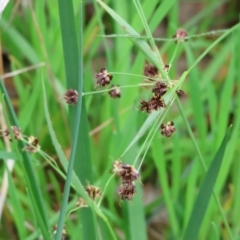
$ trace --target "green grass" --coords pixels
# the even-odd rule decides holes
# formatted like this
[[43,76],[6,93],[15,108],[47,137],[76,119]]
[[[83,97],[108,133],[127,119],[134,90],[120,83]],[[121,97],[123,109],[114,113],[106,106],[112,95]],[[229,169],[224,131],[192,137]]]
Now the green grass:
[[[1,47],[9,61],[4,71],[13,73],[9,79],[1,72],[1,96],[0,129],[5,129],[12,125],[19,126],[26,137],[32,135],[38,138],[42,149],[38,153],[30,154],[22,150],[27,141],[11,141],[9,151],[6,142],[0,140],[0,189],[7,186],[7,194],[0,217],[1,221],[0,232],[1,239],[61,239],[63,227],[71,239],[129,239],[133,240],[158,239],[240,239],[239,210],[239,143],[240,113],[239,76],[240,60],[238,52],[240,34],[236,6],[225,1],[187,3],[193,10],[199,8],[195,15],[183,22],[181,14],[186,14],[186,2],[176,1],[141,0],[127,1],[66,1],[39,1],[24,5],[10,0],[0,19],[1,35]],[[141,101],[152,97],[151,86],[143,86],[144,80],[143,71],[146,60],[158,67],[163,79],[170,84],[172,80],[178,80],[164,96],[166,108],[149,114],[139,111]],[[110,173],[113,161],[120,159],[139,170],[141,181],[136,181],[137,193],[131,201],[122,201],[117,193],[122,181]],[[96,86],[95,73],[103,66],[114,76],[110,83],[121,87],[121,99],[111,99],[106,91]],[[71,88],[78,90],[78,105],[67,106],[63,98],[65,91]],[[159,125],[172,120],[177,130],[170,139],[161,135]],[[176,44],[172,37],[180,26],[188,31],[190,40]],[[89,184],[97,186],[102,192],[102,196],[93,202],[84,189]],[[84,198],[89,208],[75,208],[78,197]],[[182,88],[188,94],[179,100],[174,92]],[[163,71],[163,65],[171,63],[170,73]],[[13,170],[8,170],[9,158],[14,160]],[[58,225],[55,236],[52,229],[53,225]],[[220,16],[213,16],[220,7]],[[19,75],[16,70],[24,70]]]

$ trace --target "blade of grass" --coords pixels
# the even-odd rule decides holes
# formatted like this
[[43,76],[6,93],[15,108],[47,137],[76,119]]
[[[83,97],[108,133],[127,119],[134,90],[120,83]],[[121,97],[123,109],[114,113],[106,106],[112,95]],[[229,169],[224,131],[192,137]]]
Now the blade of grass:
[[[86,114],[85,104],[82,100],[83,84],[83,62],[82,58],[83,54],[82,47],[83,29],[82,6],[83,4],[81,0],[80,5],[80,9],[79,13],[80,19],[80,42],[78,47],[77,40],[77,36],[75,27],[73,6],[72,1],[68,1],[58,0],[59,8],[59,15],[61,23],[62,40],[63,44],[64,55],[67,84],[69,88],[78,89],[79,98],[78,99],[77,109],[71,108],[69,112],[70,122],[73,138],[72,149],[67,174],[66,184],[65,184],[62,204],[56,238],[60,238],[63,226],[71,182],[72,173],[74,168],[77,175],[82,182],[87,180],[92,181],[91,163],[89,145]],[[82,211],[83,238],[96,239],[96,220],[95,212],[89,209]],[[81,160],[75,161],[79,156]],[[92,231],[88,232],[91,227]]]
[[[49,239],[49,225],[48,223],[46,211],[44,206],[43,197],[40,191],[40,188],[36,178],[36,176],[33,168],[31,159],[29,155],[26,151],[22,151],[22,156],[23,162],[22,160],[24,170],[26,175],[25,175],[27,182],[31,198],[35,213],[38,217],[37,220],[43,236],[45,239]],[[13,124],[14,125],[18,127],[19,126],[17,118],[6,89],[0,77],[0,86],[1,90],[4,95],[5,100],[10,117]],[[20,149],[24,148],[24,143],[21,141],[19,141],[19,147]]]
[[188,225],[184,235],[184,240],[192,240],[197,239],[200,228],[206,211],[209,203],[212,192],[220,170],[223,158],[228,141],[231,131],[231,127],[230,127],[225,136],[215,156],[205,177],[194,205]]

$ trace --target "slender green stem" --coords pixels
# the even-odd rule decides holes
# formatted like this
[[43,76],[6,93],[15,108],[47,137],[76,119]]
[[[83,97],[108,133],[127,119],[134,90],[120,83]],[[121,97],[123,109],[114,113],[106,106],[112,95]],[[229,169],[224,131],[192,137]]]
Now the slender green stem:
[[106,184],[105,185],[103,190],[99,201],[97,205],[99,208],[100,206],[102,201],[105,194],[107,188],[114,176],[114,174],[112,174],[109,178]]
[[172,64],[174,59],[175,59],[176,55],[179,45],[179,41],[178,41],[174,50],[173,56],[172,57],[169,63],[170,67],[171,67]]
[[[217,36],[223,34],[229,30],[230,29],[223,29],[221,30],[215,30],[203,33],[191,35],[183,38],[185,40],[189,40],[203,37],[210,36]],[[98,37],[111,38],[134,38],[139,39],[148,40],[152,39],[150,37],[146,36],[131,35],[127,34],[112,34],[108,35],[97,35]],[[165,42],[172,42],[177,40],[174,38],[152,38],[154,41]]]
[[[153,78],[143,75],[135,74],[120,72],[109,72],[110,74],[115,75],[120,75],[131,76],[145,78],[155,81],[160,79],[159,78]],[[160,80],[164,81],[164,79],[162,79]]]
[[[177,105],[180,111],[182,117],[187,128],[187,130],[191,138],[193,144],[198,155],[203,168],[204,168],[204,171],[207,172],[207,167],[205,163],[204,159],[196,141],[187,119],[185,115],[180,101],[179,98],[176,98]],[[213,196],[216,203],[220,212],[226,228],[229,236],[229,239],[234,240],[232,233],[227,220],[225,216],[224,212],[221,205],[216,193],[214,189],[213,190]]]
[[[143,83],[139,83],[141,84],[132,85],[120,86],[118,86],[118,88],[122,89],[123,88],[132,88],[146,86],[152,86],[156,83],[148,83],[150,84],[146,83],[147,84]],[[83,91],[82,96],[90,95],[95,94],[106,92],[110,92],[108,91],[113,90],[117,87],[111,87],[112,88],[100,90],[89,92],[84,93]]]
[[156,45],[154,41],[148,24],[143,11],[140,3],[139,0],[135,0],[133,1],[141,19],[143,24],[148,37],[149,37],[150,42],[153,49],[159,60],[160,64],[161,65],[158,65],[159,70],[164,78],[167,80],[168,80],[168,76],[167,72],[163,69],[164,64],[165,65],[160,54]]

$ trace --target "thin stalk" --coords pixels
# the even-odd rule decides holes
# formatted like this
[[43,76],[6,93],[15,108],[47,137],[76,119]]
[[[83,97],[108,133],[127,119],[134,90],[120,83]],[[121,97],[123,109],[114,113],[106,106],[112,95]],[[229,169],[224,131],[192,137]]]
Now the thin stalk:
[[[203,37],[210,36],[217,36],[223,34],[229,30],[230,29],[222,29],[220,30],[215,30],[203,33],[191,35],[183,38],[185,40],[190,40]],[[151,38],[147,36],[132,35],[128,34],[110,34],[108,35],[97,35],[98,37],[111,38],[133,38],[146,40],[150,40]],[[154,41],[159,42],[173,42],[177,40],[174,38],[152,38]]]
[[[176,102],[182,117],[187,128],[187,130],[189,134],[196,151],[198,155],[203,168],[206,173],[207,171],[207,167],[205,163],[204,159],[200,150],[198,146],[195,138],[189,124],[187,119],[185,115],[180,101],[179,98],[176,98]],[[214,189],[213,190],[213,194],[212,192],[215,201],[217,205],[223,220],[229,236],[229,239],[234,240],[232,233],[227,220],[225,216],[224,212],[221,205],[216,193]]]
[[169,64],[171,68],[172,63],[176,56],[177,51],[179,46],[179,41],[178,41],[176,46],[172,57],[169,63]]
[[99,208],[103,199],[104,196],[107,188],[111,181],[115,175],[113,173],[109,178],[106,184],[105,185],[104,189],[103,190],[99,201],[97,205],[98,207]]
[[166,71],[164,71],[163,66],[165,65],[160,54],[156,45],[154,41],[148,24],[143,11],[140,3],[139,0],[135,0],[133,1],[137,10],[139,14],[143,24],[148,37],[149,37],[150,42],[151,46],[155,52],[159,60],[160,64],[158,67],[160,72],[161,72],[162,76],[167,80],[168,80],[168,75]]
[[[83,91],[82,96],[83,96],[95,94],[106,92],[110,92],[108,91],[113,90],[117,87],[110,87],[112,88],[100,90],[97,91],[87,92],[84,93]],[[142,83],[134,85],[118,86],[118,88],[122,89],[123,88],[132,88],[146,86],[152,86],[156,83],[143,84]]]

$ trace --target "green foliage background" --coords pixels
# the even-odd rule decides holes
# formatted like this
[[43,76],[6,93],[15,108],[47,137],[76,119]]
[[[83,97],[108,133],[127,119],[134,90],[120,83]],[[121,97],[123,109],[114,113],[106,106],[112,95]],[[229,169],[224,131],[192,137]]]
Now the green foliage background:
[[[42,152],[30,155],[21,151],[23,143],[19,146],[13,141],[9,155],[4,141],[0,141],[0,185],[5,185],[4,174],[7,173],[8,190],[1,218],[0,239],[45,239],[60,239],[64,223],[69,239],[132,239],[240,239],[240,208],[239,145],[240,109],[239,80],[240,58],[238,53],[240,48],[240,31],[238,23],[238,1],[194,1],[190,2],[170,0],[114,1],[36,1],[10,1],[0,18],[2,62],[1,77],[1,104],[3,108],[0,119],[5,119],[5,126],[18,125],[26,136],[34,135],[39,139]],[[150,87],[128,87],[121,90],[121,99],[111,99],[106,92],[97,94],[95,74],[103,66],[113,73],[112,83],[121,86],[141,85],[145,78],[129,74],[142,75],[146,59],[162,69],[161,60],[154,50],[156,42],[163,63],[169,63],[174,55],[169,77],[173,80],[179,80],[174,88],[170,90],[166,97],[169,108],[149,115],[138,110],[140,100],[146,100],[152,95]],[[137,193],[131,202],[121,202],[117,190],[120,184],[119,178],[111,178],[110,171],[113,161],[120,158],[125,164],[136,163],[136,169],[143,160],[140,172],[142,184],[137,181]],[[103,191],[102,202],[93,202],[87,195],[84,189],[88,182],[99,187]],[[62,96],[69,87],[79,91],[79,102],[77,106],[66,106]],[[158,124],[173,121],[177,130],[170,139],[161,136]],[[197,36],[177,45],[171,38],[180,27],[188,31],[189,36]],[[87,201],[89,208],[73,211],[80,195]],[[188,95],[179,101],[175,99],[175,92],[180,86]],[[9,157],[15,161],[13,171],[6,170]],[[30,66],[36,66],[18,75],[16,71]],[[55,223],[59,225],[57,234],[53,235],[52,227]],[[150,38],[125,37],[126,33],[132,35],[142,35]],[[165,41],[154,41],[151,34],[157,38],[169,38]],[[224,31],[207,34],[200,34],[220,29]],[[9,78],[3,71],[13,73]],[[116,34],[110,38],[107,34]],[[231,138],[229,128],[231,124]]]

